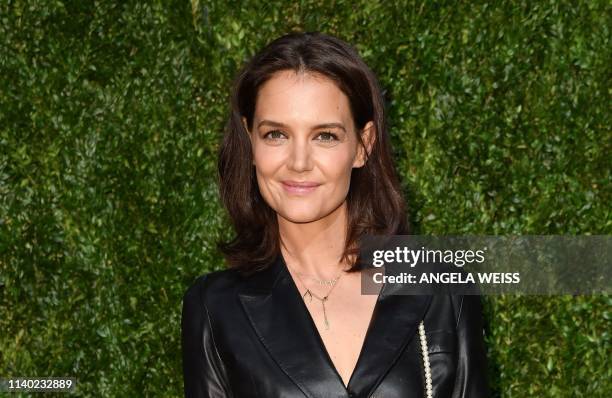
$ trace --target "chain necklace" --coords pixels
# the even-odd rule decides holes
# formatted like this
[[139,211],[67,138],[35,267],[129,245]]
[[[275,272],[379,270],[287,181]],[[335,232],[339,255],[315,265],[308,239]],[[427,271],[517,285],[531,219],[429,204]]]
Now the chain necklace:
[[[299,274],[291,267],[290,267],[294,272],[298,278],[300,283],[306,291],[301,297],[305,300],[307,295],[309,298],[309,302],[312,302],[313,297],[321,301],[323,310],[325,329],[329,331],[329,323],[326,312],[325,303],[337,284],[337,280],[338,281],[342,275],[342,270],[337,277],[331,280],[331,287],[325,296],[321,297],[312,292],[306,285],[303,281]],[[324,282],[329,282],[327,281],[321,281]]]
[[293,271],[298,275],[305,276],[309,278],[321,286],[331,286],[335,284],[341,276],[337,276],[336,278],[328,280],[324,280],[318,279],[312,276],[304,274],[300,274],[300,273]]

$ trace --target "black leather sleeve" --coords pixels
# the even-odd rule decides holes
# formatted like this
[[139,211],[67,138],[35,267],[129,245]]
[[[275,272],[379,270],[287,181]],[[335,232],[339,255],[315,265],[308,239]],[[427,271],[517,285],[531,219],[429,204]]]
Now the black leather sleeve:
[[491,395],[488,387],[486,353],[484,343],[484,327],[481,298],[477,295],[466,295],[464,296],[453,296],[453,305],[457,322],[458,358],[455,383],[452,398],[485,398]]
[[209,315],[204,302],[202,293],[206,276],[202,277],[188,289],[183,298],[181,330],[185,398],[221,398],[232,397],[224,365],[215,346]]

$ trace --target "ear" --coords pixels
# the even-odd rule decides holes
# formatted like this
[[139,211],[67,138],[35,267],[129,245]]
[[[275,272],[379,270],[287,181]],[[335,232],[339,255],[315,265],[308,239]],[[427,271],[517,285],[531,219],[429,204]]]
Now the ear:
[[[376,138],[376,129],[373,122],[369,120],[366,124],[363,129],[362,136],[362,140],[366,148],[368,157],[371,152]],[[359,168],[364,166],[367,160],[366,154],[362,145],[358,145],[358,152],[353,165],[354,168]]]

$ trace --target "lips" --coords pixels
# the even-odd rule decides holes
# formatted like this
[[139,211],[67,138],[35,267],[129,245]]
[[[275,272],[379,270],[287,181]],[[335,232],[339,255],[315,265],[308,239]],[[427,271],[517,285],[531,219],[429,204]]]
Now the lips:
[[320,185],[319,183],[306,181],[302,182],[294,181],[282,181],[283,184],[293,187],[302,187],[306,188],[313,187]]
[[283,188],[290,193],[298,194],[302,194],[309,193],[315,190],[320,184],[315,182],[307,181],[282,181]]

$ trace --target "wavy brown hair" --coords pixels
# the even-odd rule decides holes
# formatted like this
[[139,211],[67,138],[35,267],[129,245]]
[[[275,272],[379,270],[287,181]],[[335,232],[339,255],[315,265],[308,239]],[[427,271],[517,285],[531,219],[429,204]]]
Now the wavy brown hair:
[[[318,32],[289,33],[271,42],[251,59],[238,74],[234,82],[230,100],[231,108],[219,154],[218,165],[220,197],[228,213],[236,233],[235,237],[227,242],[218,242],[217,246],[229,265],[248,274],[264,268],[280,254],[280,239],[276,212],[265,202],[260,193],[256,179],[250,139],[241,118],[246,118],[248,129],[252,129],[257,94],[260,87],[278,71],[292,70],[299,73],[311,72],[321,74],[332,80],[348,98],[359,143],[367,154],[362,136],[365,123],[373,121],[375,129],[375,139],[365,165],[360,168],[353,169],[347,198],[348,220],[343,261],[358,253],[359,239],[366,234],[382,235],[409,234],[407,208],[401,192],[399,181],[392,161],[390,143],[385,120],[383,96],[375,76],[353,47],[338,38]],[[351,271],[361,268],[358,260]]]

